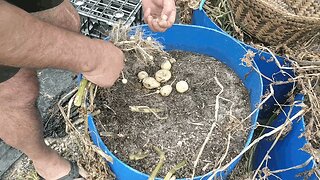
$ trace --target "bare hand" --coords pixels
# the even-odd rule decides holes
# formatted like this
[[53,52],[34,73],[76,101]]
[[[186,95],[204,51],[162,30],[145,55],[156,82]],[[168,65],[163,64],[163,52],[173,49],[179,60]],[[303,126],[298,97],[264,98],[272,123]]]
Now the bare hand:
[[153,31],[163,32],[165,31],[172,26],[175,21],[176,15],[176,10],[175,1],[173,0],[142,0],[143,6],[144,16],[144,20],[149,26]]
[[124,56],[122,51],[111,43],[109,42],[101,41],[99,40],[102,46],[101,45],[102,49],[97,49],[97,51],[93,53],[97,54],[90,60],[91,59],[87,60],[90,61],[88,66],[92,67],[90,71],[84,72],[83,73],[84,76],[90,81],[102,87],[111,87],[118,78],[124,66]]

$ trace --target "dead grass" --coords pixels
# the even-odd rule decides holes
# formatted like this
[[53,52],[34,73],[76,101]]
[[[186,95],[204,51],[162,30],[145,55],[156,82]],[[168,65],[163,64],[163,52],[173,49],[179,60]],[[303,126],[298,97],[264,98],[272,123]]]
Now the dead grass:
[[199,8],[199,7],[201,0],[177,0],[176,3],[176,4],[178,11],[179,14],[178,15],[180,18],[180,22],[184,24],[189,24],[191,23],[192,11]]

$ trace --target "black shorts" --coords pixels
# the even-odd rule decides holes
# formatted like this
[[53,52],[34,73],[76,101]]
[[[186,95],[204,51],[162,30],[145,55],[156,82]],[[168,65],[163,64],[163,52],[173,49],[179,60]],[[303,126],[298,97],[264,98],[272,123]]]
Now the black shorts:
[[[35,12],[41,11],[53,8],[59,5],[64,1],[62,0],[6,0],[7,2],[20,8],[30,13]],[[15,75],[19,70],[19,68],[4,66],[0,65],[0,83],[5,81],[9,79]]]
[[7,2],[20,8],[30,13],[35,12],[41,11],[53,8],[57,6],[63,2],[63,0],[6,0]]

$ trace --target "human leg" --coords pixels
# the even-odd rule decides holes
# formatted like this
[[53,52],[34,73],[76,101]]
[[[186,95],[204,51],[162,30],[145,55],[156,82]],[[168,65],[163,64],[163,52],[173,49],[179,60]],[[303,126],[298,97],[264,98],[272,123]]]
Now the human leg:
[[65,175],[70,171],[69,163],[46,145],[43,138],[43,131],[41,121],[35,103],[38,96],[39,88],[35,70],[21,69],[14,77],[0,84],[0,127],[3,127],[0,133],[0,137],[8,144],[23,152],[32,160],[37,171],[41,176],[47,179],[55,179]]
[[[57,179],[67,174],[70,170],[70,165],[68,161],[61,157],[44,143],[42,124],[37,110],[35,104],[38,94],[39,88],[35,70],[26,69],[22,68],[17,74],[7,81],[0,81],[0,127],[4,127],[0,132],[0,138],[4,140],[6,143],[24,152],[32,161],[38,173],[46,179]],[[68,1],[65,1],[58,6],[50,9],[35,13],[33,13],[34,16],[48,23],[67,29],[71,31],[78,32],[80,28],[79,16]],[[6,77],[7,79],[11,77],[11,76]]]

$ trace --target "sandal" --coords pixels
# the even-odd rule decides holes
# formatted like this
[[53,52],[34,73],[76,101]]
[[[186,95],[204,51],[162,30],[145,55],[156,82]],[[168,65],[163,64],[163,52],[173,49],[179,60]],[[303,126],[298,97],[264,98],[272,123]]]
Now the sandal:
[[[72,161],[69,161],[71,166],[71,169],[68,174],[58,179],[59,180],[73,180],[77,178],[82,178],[82,177],[79,173],[79,168],[76,162]],[[42,178],[39,174],[38,176],[40,177],[40,180],[44,180],[46,179]]]

